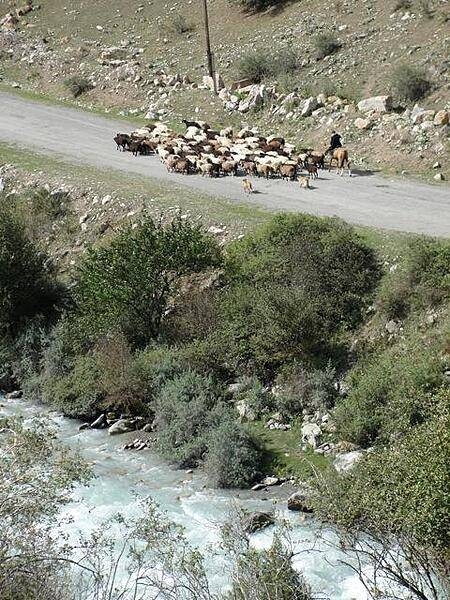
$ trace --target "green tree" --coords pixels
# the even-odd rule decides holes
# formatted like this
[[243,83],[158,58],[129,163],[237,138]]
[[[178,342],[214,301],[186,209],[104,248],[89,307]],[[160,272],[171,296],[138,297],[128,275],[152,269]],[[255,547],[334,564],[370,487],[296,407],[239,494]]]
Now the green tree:
[[220,252],[213,239],[203,234],[200,228],[177,218],[165,227],[149,218],[135,229],[129,228],[120,234],[109,246],[90,250],[78,273],[78,283],[75,296],[79,314],[88,331],[94,335],[116,330],[122,331],[130,342],[138,346],[143,346],[160,334],[163,316],[183,277],[193,273],[197,273],[220,263]]
[[60,300],[62,289],[48,271],[45,266],[46,256],[38,250],[28,238],[21,223],[5,210],[0,210],[0,336],[13,338],[33,319],[40,315],[47,318],[53,315],[56,303]]

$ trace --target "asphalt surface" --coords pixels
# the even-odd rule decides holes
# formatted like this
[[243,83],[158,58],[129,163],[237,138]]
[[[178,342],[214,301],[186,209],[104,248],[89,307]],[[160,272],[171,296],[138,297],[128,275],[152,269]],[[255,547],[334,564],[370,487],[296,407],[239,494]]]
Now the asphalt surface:
[[241,178],[230,177],[214,179],[192,175],[188,176],[169,174],[157,157],[134,157],[130,154],[117,151],[112,138],[118,132],[130,132],[130,123],[104,118],[79,110],[39,103],[1,92],[0,97],[0,140],[29,150],[56,155],[70,162],[146,176],[177,184],[217,197],[221,197],[241,203],[246,202],[274,210],[309,213],[315,215],[337,216],[351,223],[385,229],[419,233],[450,238],[450,188],[445,185],[433,186],[411,181],[386,179],[370,173],[358,172],[350,178],[346,175],[341,178],[335,173],[321,172],[319,179],[315,181],[311,190],[302,189],[297,182],[255,179],[253,183],[257,193],[247,196],[243,194]]

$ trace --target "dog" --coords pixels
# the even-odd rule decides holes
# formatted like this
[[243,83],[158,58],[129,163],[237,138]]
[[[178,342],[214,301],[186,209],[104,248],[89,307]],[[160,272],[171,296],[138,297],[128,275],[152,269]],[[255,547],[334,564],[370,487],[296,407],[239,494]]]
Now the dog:
[[244,178],[242,181],[242,182],[244,193],[250,194],[253,193],[253,187],[251,181],[248,179]]
[[308,176],[301,175],[298,180],[300,184],[300,187],[307,189],[310,189],[310,180]]

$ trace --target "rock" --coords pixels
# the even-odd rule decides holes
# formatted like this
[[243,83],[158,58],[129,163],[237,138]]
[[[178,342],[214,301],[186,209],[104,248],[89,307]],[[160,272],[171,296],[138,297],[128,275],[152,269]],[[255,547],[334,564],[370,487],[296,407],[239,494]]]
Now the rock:
[[107,195],[103,197],[101,202],[103,206],[107,204],[112,200],[112,196],[111,195]]
[[78,431],[81,431],[86,430],[90,428],[90,424],[88,423],[84,423],[79,426]]
[[255,410],[251,406],[247,399],[243,398],[236,401],[235,406],[241,420],[249,421],[251,422],[257,420],[257,415]]
[[238,106],[238,110],[241,112],[246,112],[250,110],[259,108],[264,105],[269,96],[266,86],[263,84],[259,85],[255,85],[251,86],[247,99],[241,101]]
[[383,96],[378,96],[365,99],[359,102],[357,106],[360,112],[373,112],[384,113],[392,111],[392,97],[388,95]]
[[225,233],[227,229],[214,226],[210,226],[208,229],[208,233],[215,235],[220,235]]
[[390,320],[385,324],[385,328],[387,332],[391,335],[395,334],[398,330],[400,328],[400,324],[394,320]]
[[251,490],[254,491],[258,491],[262,490],[266,488],[262,483],[258,483],[253,486],[252,486]]
[[311,498],[310,494],[301,491],[297,491],[290,496],[287,501],[287,506],[288,510],[306,513],[309,514],[313,512],[313,506],[312,508]]
[[345,473],[352,469],[359,460],[363,457],[364,453],[362,450],[357,450],[337,455],[333,463],[334,468],[340,473]]
[[247,87],[252,86],[254,82],[253,81],[252,79],[241,79],[243,80],[236,81],[231,84],[230,88],[229,88],[231,92],[236,90],[240,90]]
[[120,419],[112,424],[108,429],[108,434],[113,435],[126,433],[135,430],[135,421],[132,419]]
[[414,109],[413,112],[412,121],[414,125],[423,124],[426,122],[430,122],[430,125],[432,125],[433,120],[435,116],[435,111],[431,110],[421,110],[414,115]]
[[437,169],[441,168],[441,163],[439,162],[435,162],[433,165],[433,169]]
[[106,416],[104,413],[102,414],[90,424],[90,427],[93,429],[101,428],[105,426],[106,426]]
[[445,110],[440,110],[435,114],[433,122],[435,126],[444,126],[449,124],[450,122],[450,112]]
[[261,482],[260,482],[263,486],[268,487],[279,485],[283,482],[283,480],[277,477],[266,476]]
[[253,533],[274,524],[275,522],[273,515],[269,513],[263,512],[254,512],[244,517],[242,524],[244,531],[248,533]]
[[141,431],[146,432],[152,432],[153,430],[153,424],[151,423],[147,423],[142,427]]
[[18,399],[22,398],[23,392],[20,390],[16,390],[5,394],[5,399]]
[[308,97],[310,98],[306,99],[302,105],[301,110],[301,116],[303,117],[307,117],[311,115],[313,111],[314,111],[320,107],[316,97]]
[[441,173],[437,173],[434,177],[433,179],[437,181],[444,181],[445,179],[444,175]]
[[224,88],[225,86],[224,82],[220,74],[216,73],[215,72],[214,78],[209,76],[203,76],[202,81],[204,86],[209,89],[209,90],[214,91],[214,83],[215,85],[215,89],[217,92]]
[[320,427],[315,423],[306,423],[302,426],[301,431],[302,439],[302,443],[307,444],[314,448],[318,446],[320,436],[322,432]]
[[369,130],[372,125],[372,123],[370,119],[357,118],[354,122],[354,125],[357,129],[362,130]]

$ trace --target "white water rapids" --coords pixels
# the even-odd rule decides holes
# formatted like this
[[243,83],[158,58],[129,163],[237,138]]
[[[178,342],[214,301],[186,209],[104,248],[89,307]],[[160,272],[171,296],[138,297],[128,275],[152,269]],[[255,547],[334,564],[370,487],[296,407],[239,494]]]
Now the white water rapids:
[[[88,487],[78,487],[74,494],[73,502],[63,509],[71,518],[68,534],[87,533],[111,516],[119,512],[129,516],[135,515],[138,508],[136,496],[153,498],[172,520],[182,525],[191,544],[205,551],[208,576],[217,590],[226,585],[222,560],[209,547],[219,547],[220,528],[235,503],[249,510],[274,510],[277,519],[287,519],[293,528],[290,535],[295,553],[295,567],[302,571],[314,593],[330,600],[365,600],[368,596],[354,572],[339,561],[344,557],[333,544],[334,536],[331,531],[322,531],[313,551],[305,551],[312,548],[318,529],[313,519],[288,511],[286,507],[286,497],[293,491],[282,487],[274,489],[270,493],[235,490],[214,490],[206,488],[203,475],[198,472],[190,474],[172,468],[149,449],[140,452],[120,450],[129,435],[109,436],[104,430],[92,430],[78,431],[79,422],[48,412],[47,408],[18,400],[0,400],[0,415],[21,416],[27,419],[44,414],[50,417],[58,429],[58,435],[64,443],[79,450],[84,458],[92,464],[95,477]],[[252,536],[252,543],[257,547],[269,546],[273,532],[273,526]]]

